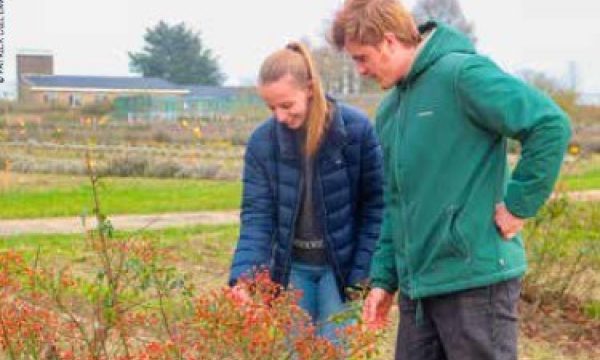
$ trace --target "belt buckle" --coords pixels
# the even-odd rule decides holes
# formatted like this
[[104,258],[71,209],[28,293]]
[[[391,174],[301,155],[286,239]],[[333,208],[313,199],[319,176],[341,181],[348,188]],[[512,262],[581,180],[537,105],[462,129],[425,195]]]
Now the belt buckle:
[[305,250],[322,249],[324,246],[323,240],[301,240],[297,239],[293,241],[293,246],[297,248]]

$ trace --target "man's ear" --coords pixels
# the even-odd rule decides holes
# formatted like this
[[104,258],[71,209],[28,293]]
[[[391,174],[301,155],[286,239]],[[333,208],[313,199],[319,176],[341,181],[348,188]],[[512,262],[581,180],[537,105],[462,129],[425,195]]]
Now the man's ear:
[[383,49],[383,47],[387,48],[387,51],[391,53],[395,50],[396,45],[398,44],[398,40],[395,35],[391,32],[384,32],[382,41],[380,44]]

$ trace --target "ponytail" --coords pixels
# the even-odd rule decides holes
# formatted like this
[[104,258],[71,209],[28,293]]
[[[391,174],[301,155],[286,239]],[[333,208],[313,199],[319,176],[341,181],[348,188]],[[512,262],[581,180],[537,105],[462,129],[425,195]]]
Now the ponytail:
[[329,115],[328,104],[322,86],[320,77],[315,67],[310,53],[306,46],[298,42],[291,42],[285,48],[298,52],[303,58],[306,64],[309,82],[308,85],[312,92],[312,99],[310,106],[307,122],[306,151],[308,156],[312,156],[316,153],[324,135],[327,124],[328,126]]

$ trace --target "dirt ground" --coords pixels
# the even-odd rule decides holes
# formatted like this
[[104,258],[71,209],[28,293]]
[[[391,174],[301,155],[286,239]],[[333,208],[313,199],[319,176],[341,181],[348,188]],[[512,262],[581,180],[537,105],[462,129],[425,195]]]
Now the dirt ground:
[[[203,224],[226,224],[239,222],[239,210],[214,212],[210,211],[202,212],[170,213],[147,215],[117,215],[109,217],[116,228],[123,230],[134,230],[146,228],[151,229],[157,229],[171,227],[187,226]],[[0,220],[0,236],[7,236],[24,234],[79,233],[90,227],[94,226],[94,222],[89,218],[85,225],[80,217],[66,217],[62,218],[50,218],[30,219]],[[568,192],[570,199],[577,201],[600,201],[600,190]]]
[[[239,211],[235,211],[174,213],[170,213],[147,215],[120,215],[110,216],[110,220],[115,228],[122,230],[157,229],[169,227],[174,227],[207,224],[212,224],[217,225],[235,223],[239,222]],[[62,217],[60,218],[22,219],[8,220],[0,220],[0,236],[6,236],[26,234],[77,233],[83,232],[87,229],[95,226],[95,219],[89,218],[84,222],[81,217]]]

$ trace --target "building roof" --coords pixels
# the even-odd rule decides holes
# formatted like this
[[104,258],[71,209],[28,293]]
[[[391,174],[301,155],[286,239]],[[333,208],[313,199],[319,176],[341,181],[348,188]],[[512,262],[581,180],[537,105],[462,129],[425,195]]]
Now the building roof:
[[201,85],[196,85],[194,86],[186,86],[185,88],[189,90],[189,92],[185,97],[192,98],[226,98],[239,95],[246,88],[234,87],[211,86]]
[[43,49],[21,49],[17,50],[17,56],[32,56],[30,55],[39,56],[53,56],[53,52],[51,50]]
[[23,74],[24,82],[31,86],[33,90],[95,91],[99,92],[118,91],[136,91],[159,92],[185,94],[189,93],[189,90],[159,78],[103,76],[54,75]]

